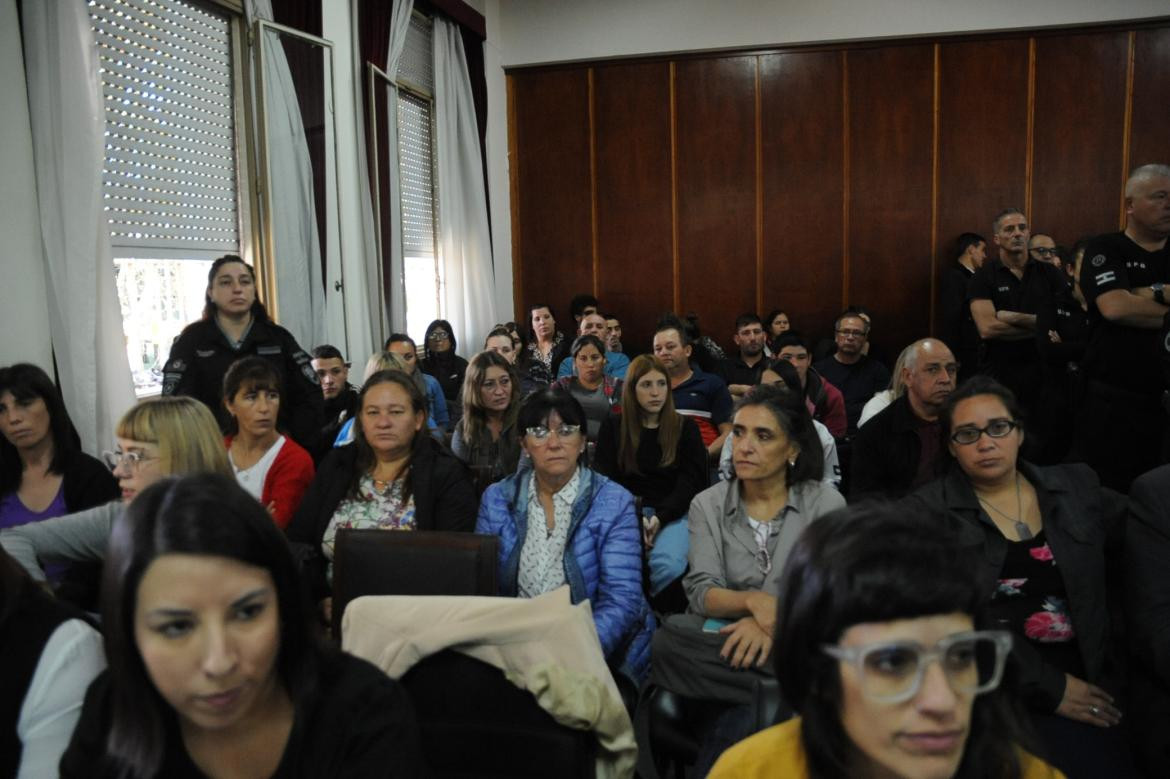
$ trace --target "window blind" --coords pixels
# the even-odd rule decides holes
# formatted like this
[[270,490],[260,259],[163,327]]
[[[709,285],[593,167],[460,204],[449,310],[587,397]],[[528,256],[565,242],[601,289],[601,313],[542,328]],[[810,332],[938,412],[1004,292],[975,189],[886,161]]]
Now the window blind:
[[399,62],[397,80],[406,89],[399,89],[397,111],[399,158],[404,252],[408,255],[434,255],[434,167],[432,121],[433,104],[430,98],[433,92],[432,24],[430,19],[420,14],[413,14],[408,30],[404,50]]
[[230,19],[180,0],[89,0],[99,57],[106,117],[104,199],[115,257],[170,259],[210,259],[228,252],[238,253],[240,247]]

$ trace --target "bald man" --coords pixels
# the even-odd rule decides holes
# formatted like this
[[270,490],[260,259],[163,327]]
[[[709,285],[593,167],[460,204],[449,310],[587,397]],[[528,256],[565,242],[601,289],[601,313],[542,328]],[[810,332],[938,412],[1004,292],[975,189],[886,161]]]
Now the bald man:
[[943,449],[940,438],[939,413],[948,396],[954,391],[958,365],[952,351],[941,341],[928,338],[915,342],[907,355],[902,371],[905,392],[860,428],[854,440],[850,489],[850,501],[864,495],[879,495],[894,499],[900,498],[919,486],[935,478]]
[[1075,442],[1070,461],[1084,461],[1096,470],[1104,485],[1127,492],[1133,479],[1162,462],[1162,443],[1168,420],[1160,398],[1166,388],[1161,369],[1161,350],[1165,341],[1158,333],[1170,308],[1166,288],[1170,280],[1170,166],[1155,164],[1138,167],[1130,176],[1125,187],[1126,230],[1093,238],[1084,249],[1079,281],[1094,329],[1083,359],[1083,372],[1087,383],[1084,400],[1076,418]]

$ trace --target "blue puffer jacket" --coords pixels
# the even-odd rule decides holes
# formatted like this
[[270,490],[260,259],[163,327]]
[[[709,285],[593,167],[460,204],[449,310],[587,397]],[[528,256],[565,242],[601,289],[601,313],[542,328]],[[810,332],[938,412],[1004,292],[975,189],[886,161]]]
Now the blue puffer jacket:
[[[579,491],[571,513],[564,560],[564,572],[573,604],[588,599],[604,654],[608,662],[640,685],[649,671],[650,641],[655,623],[642,591],[642,545],[631,494],[618,484],[583,467]],[[520,554],[527,531],[527,509],[532,471],[523,471],[490,486],[483,495],[475,532],[496,535],[500,540],[499,584],[501,595],[516,597]]]

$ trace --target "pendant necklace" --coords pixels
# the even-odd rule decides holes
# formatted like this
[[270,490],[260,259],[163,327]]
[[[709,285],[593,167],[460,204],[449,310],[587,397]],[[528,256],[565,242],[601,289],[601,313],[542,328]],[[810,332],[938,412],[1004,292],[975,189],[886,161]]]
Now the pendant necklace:
[[1000,510],[982,497],[976,493],[976,497],[984,507],[993,511],[1013,524],[1015,530],[1020,540],[1025,541],[1033,539],[1033,533],[1027,524],[1022,521],[1022,504],[1020,484],[1020,476],[1017,471],[1015,481],[1017,504],[1017,516],[1013,517]]

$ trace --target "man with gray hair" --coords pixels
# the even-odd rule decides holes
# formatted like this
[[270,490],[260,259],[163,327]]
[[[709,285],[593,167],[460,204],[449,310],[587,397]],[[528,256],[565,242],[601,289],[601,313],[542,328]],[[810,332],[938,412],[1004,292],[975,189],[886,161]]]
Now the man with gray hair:
[[1094,329],[1082,364],[1087,383],[1084,401],[1078,415],[1072,457],[1094,466],[1104,485],[1127,492],[1132,479],[1163,461],[1163,439],[1168,417],[1161,401],[1165,388],[1160,365],[1161,338],[1158,333],[1169,310],[1165,286],[1170,280],[1170,165],[1149,163],[1134,170],[1126,181],[1124,202],[1127,219],[1125,231],[1094,237],[1085,248],[1079,279]]
[[952,351],[938,339],[927,338],[914,342],[903,363],[902,376],[906,392],[859,429],[854,441],[850,486],[850,502],[863,495],[879,495],[893,499],[900,498],[919,486],[935,478],[938,465],[945,453],[940,442],[939,413],[948,396],[954,391],[958,365]]

